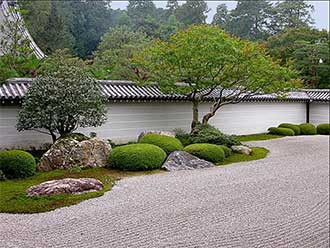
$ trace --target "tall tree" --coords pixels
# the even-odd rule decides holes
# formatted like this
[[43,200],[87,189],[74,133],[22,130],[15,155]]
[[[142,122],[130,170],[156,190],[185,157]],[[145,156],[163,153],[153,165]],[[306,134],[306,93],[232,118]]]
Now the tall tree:
[[296,76],[295,72],[279,65],[266,55],[264,49],[255,43],[244,41],[231,37],[220,29],[214,26],[198,25],[181,31],[171,37],[170,41],[166,42],[158,42],[152,45],[133,58],[135,65],[139,70],[144,72],[142,81],[153,82],[157,82],[161,89],[166,92],[186,94],[193,106],[193,112],[192,129],[196,126],[199,121],[198,112],[198,104],[206,97],[212,95],[213,102],[210,107],[210,111],[202,119],[204,124],[208,123],[209,119],[213,117],[220,108],[225,105],[238,103],[250,96],[267,93],[281,93],[289,90],[292,85],[291,78]]
[[249,0],[239,0],[235,9],[231,13],[231,19],[228,31],[233,34],[242,38],[253,40],[263,40],[267,38],[270,34],[269,32],[270,20],[272,13],[272,4],[267,0],[261,0],[257,1]]
[[193,0],[188,0],[183,4],[177,8],[176,15],[177,19],[181,22],[187,26],[193,24],[202,24],[206,23],[207,14],[210,10],[208,8],[207,3],[203,0],[197,0],[199,1]]
[[219,4],[217,7],[216,12],[213,18],[212,23],[213,25],[217,25],[218,26],[224,30],[228,30],[228,26],[230,21],[230,17],[228,9],[226,4]]
[[283,0],[285,1],[280,1],[275,4],[274,14],[273,19],[272,28],[274,33],[277,33],[287,28],[294,28],[307,27],[314,23],[314,22],[311,16],[311,13],[314,9],[313,5],[310,4],[303,0],[297,0],[293,1],[289,0]]

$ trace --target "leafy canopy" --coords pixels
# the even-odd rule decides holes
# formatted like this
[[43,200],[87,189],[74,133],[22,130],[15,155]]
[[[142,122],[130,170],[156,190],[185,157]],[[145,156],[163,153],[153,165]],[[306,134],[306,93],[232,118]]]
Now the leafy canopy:
[[[44,76],[38,77],[29,88],[27,95],[23,103],[22,109],[19,114],[17,128],[19,131],[28,130],[33,130],[50,134],[55,142],[57,134],[64,136],[74,131],[79,127],[100,126],[107,120],[105,115],[106,111],[103,98],[99,86],[97,82],[86,74],[81,68],[70,66],[62,66],[55,72],[51,72]],[[44,128],[48,131],[43,131]]]

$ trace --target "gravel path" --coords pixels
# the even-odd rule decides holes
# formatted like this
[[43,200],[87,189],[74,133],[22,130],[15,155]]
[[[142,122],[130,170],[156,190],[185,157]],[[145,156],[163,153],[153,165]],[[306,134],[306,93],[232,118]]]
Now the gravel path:
[[278,247],[320,248],[329,246],[329,138],[324,136],[306,137],[302,136],[250,143],[254,145],[267,147],[271,152],[266,159],[219,168],[159,174],[148,176],[128,178],[121,181],[109,192],[102,197],[89,200],[77,205],[60,209],[47,213],[28,215],[18,215],[0,214],[0,247],[40,248],[55,247],[71,248],[82,247],[112,247],[116,248],[127,247]]

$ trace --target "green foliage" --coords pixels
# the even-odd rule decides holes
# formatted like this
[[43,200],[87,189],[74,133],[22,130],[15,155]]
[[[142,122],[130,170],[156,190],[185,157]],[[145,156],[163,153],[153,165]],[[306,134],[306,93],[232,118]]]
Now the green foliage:
[[21,110],[19,113],[17,128],[20,131],[27,130],[46,129],[52,136],[54,142],[57,133],[63,136],[72,132],[79,127],[100,126],[106,119],[106,110],[103,97],[100,90],[99,85],[96,81],[87,75],[80,67],[61,66],[59,70],[37,78],[30,87],[25,99]]
[[266,45],[271,55],[276,59],[280,60],[281,64],[284,65],[291,63],[296,69],[300,71],[306,87],[326,88],[330,88],[330,83],[329,58],[330,54],[329,49],[329,33],[325,30],[319,30],[305,27],[307,28],[302,28],[288,29],[277,35],[271,37],[267,40]]
[[226,158],[232,155],[232,150],[228,147],[224,145],[220,145],[220,146],[223,150],[225,154],[225,156]]
[[281,124],[277,127],[288,128],[293,130],[295,135],[300,135],[301,133],[301,131],[299,125],[292,124],[290,123],[283,123]]
[[234,163],[251,161],[255,160],[259,160],[265,158],[269,152],[267,149],[260,147],[252,147],[252,153],[249,155],[244,154],[234,153],[230,156],[225,158],[226,159],[222,162],[217,163],[217,165],[221,166],[230,164]]
[[194,128],[194,132],[192,133],[191,138],[192,143],[208,143],[220,145],[225,145],[229,147],[233,146],[234,145],[239,145],[241,144],[237,136],[224,134],[221,132],[216,128],[208,124],[206,125],[199,124]]
[[148,170],[159,169],[165,160],[166,158],[166,154],[164,150],[157,146],[150,144],[132,144],[130,145],[120,146],[113,149],[110,154],[108,159],[109,167],[122,170],[135,171],[140,171]]
[[288,128],[280,127],[271,127],[267,130],[272,134],[286,136],[294,136],[295,134],[295,133],[292,129]]
[[69,172],[72,173],[78,173],[82,172],[82,168],[79,166],[77,165],[69,169]]
[[5,175],[1,169],[0,172],[0,181],[3,181],[7,180],[7,179]]
[[224,161],[225,157],[225,153],[221,146],[212,144],[203,143],[199,144],[192,144],[185,147],[184,150],[185,151],[199,158],[215,163]]
[[284,137],[280,135],[276,135],[265,133],[262,133],[258,134],[242,135],[238,136],[238,137],[241,142],[256,141],[262,140],[266,140],[273,139],[281,138]]
[[60,138],[71,138],[76,140],[80,142],[86,140],[90,140],[88,139],[90,138],[85,135],[81,133],[71,133],[64,135]]
[[176,129],[174,130],[175,134],[175,136],[179,141],[180,139],[180,141],[184,147],[191,144],[191,139],[190,134],[185,131],[181,129]]
[[26,152],[18,150],[12,150],[8,151],[0,151],[0,169],[8,179],[21,178],[23,178],[31,176],[35,174],[36,172],[36,163],[34,157],[30,154]]
[[175,14],[178,20],[187,26],[194,24],[202,24],[206,23],[207,14],[209,11],[207,4],[204,0],[194,1],[196,0],[187,0],[187,1],[176,9]]
[[167,154],[169,154],[174,151],[178,151],[183,150],[183,146],[180,141],[181,140],[176,139],[176,138],[163,135],[155,134],[150,133],[143,136],[139,141],[139,143],[143,143],[152,144],[157,146],[163,149],[166,153]]
[[304,135],[313,135],[317,134],[317,132],[316,128],[313,124],[307,123],[302,123],[304,124],[300,124],[299,126],[301,130],[301,134]]
[[329,123],[325,123],[323,124],[319,124],[317,127],[317,134],[326,135],[330,135],[330,125]]

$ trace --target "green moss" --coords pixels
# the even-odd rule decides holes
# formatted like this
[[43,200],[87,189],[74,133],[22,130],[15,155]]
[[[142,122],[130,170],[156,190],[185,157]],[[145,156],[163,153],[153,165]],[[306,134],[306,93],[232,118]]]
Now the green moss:
[[127,145],[114,148],[111,152],[108,159],[109,167],[112,168],[131,171],[140,171],[157,169],[161,168],[161,166],[166,158],[166,153],[159,147],[155,145],[149,144],[130,144],[132,145]]
[[301,130],[301,134],[304,135],[313,135],[317,134],[317,132],[316,128],[313,124],[307,123],[302,123],[304,124],[300,124],[299,126]]
[[329,123],[325,123],[323,124],[319,124],[317,127],[317,133],[323,135],[330,135],[330,125]]
[[174,151],[178,151],[183,150],[183,146],[181,142],[177,139],[173,137],[166,136],[164,135],[154,134],[150,133],[152,134],[147,134],[142,137],[139,141],[139,143],[143,143],[152,144],[157,146],[163,149],[166,153],[167,154],[169,154]]
[[225,155],[224,151],[219,145],[209,144],[193,144],[184,148],[184,152],[185,151],[197,157],[214,163],[222,161],[225,159]]
[[278,126],[281,128],[288,128],[293,130],[295,135],[300,135],[301,133],[300,127],[298,125],[287,123],[283,123]]
[[9,151],[1,151],[0,154],[0,169],[8,179],[19,178],[23,178],[31,176],[35,174],[36,172],[36,162],[33,156],[30,154],[24,151],[16,150],[11,150]]
[[257,134],[243,135],[239,136],[240,141],[243,142],[256,141],[265,140],[281,138],[285,137],[281,135],[277,135],[266,133],[259,133],[261,134]]
[[234,153],[230,156],[226,158],[224,158],[226,159],[222,162],[216,164],[221,166],[230,164],[234,163],[250,161],[262,159],[266,157],[269,152],[267,149],[260,147],[251,147],[252,151],[251,155],[249,155]]
[[231,156],[232,152],[232,150],[226,146],[224,145],[220,145],[220,146],[223,150],[225,154],[225,157],[227,157]]
[[267,130],[272,134],[287,136],[294,136],[295,134],[293,130],[289,128],[276,127],[272,127]]

